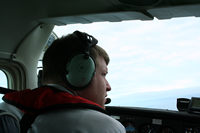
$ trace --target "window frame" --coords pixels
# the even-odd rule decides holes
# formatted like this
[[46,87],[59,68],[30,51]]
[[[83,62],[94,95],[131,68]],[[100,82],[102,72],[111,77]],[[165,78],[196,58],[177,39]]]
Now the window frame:
[[0,60],[0,70],[2,70],[5,74],[7,77],[7,88],[15,90],[23,90],[25,87],[26,83],[25,80],[26,82],[25,73],[23,67],[18,63],[14,61],[6,60]]

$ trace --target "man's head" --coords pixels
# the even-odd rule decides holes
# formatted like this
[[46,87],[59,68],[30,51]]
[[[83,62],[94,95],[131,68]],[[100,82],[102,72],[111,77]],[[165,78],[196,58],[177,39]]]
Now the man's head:
[[[67,70],[66,69],[67,64],[71,61],[72,57],[73,57],[81,52],[85,49],[85,45],[83,41],[80,37],[75,34],[70,34],[66,36],[56,40],[53,43],[47,50],[44,55],[43,60],[43,84],[58,84],[63,86],[69,89],[73,88],[67,84],[66,79]],[[81,96],[97,103],[103,106],[104,106],[105,101],[106,92],[110,90],[110,86],[107,81],[108,80],[99,78],[101,74],[103,78],[107,73],[107,66],[109,62],[109,57],[105,50],[100,47],[101,46],[95,45],[89,49],[89,54],[94,61],[96,66],[94,75],[89,85],[80,90],[75,90],[77,94]],[[101,98],[101,100],[97,100],[98,98],[97,94],[99,95],[103,95]],[[105,91],[100,94],[102,86]],[[103,96],[104,98],[103,100],[102,98]],[[98,79],[99,81],[95,80]],[[102,71],[101,73],[99,72]]]

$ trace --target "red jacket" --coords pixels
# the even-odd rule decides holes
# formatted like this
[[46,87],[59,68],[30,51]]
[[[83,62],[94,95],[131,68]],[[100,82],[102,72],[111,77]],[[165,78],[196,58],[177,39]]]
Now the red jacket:
[[91,101],[86,99],[79,96],[75,96],[67,92],[61,91],[53,87],[45,86],[38,88],[32,90],[28,89],[21,91],[17,92],[8,93],[4,95],[3,100],[7,103],[11,104],[17,107],[26,113],[33,113],[43,111],[48,111],[49,109],[66,108],[87,108],[97,110],[101,112],[105,113],[105,110],[99,105]]

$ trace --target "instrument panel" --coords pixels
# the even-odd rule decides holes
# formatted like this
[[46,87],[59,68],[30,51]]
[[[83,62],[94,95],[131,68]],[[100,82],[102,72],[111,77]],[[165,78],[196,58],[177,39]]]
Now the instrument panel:
[[166,110],[157,109],[141,108],[128,107],[124,107],[108,106],[110,107],[106,107],[106,109],[111,116],[119,121],[123,124],[126,129],[126,133],[200,133],[200,114],[192,114],[187,112],[183,112]]

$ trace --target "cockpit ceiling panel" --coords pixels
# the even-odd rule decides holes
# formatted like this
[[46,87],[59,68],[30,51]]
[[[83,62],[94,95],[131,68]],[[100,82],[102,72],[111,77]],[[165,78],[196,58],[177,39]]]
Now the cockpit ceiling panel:
[[188,16],[200,17],[200,4],[198,4],[196,5],[179,6],[173,7],[161,8],[157,8],[148,10],[149,13],[153,16],[159,19],[168,19],[178,17],[190,17]]
[[131,12],[125,11],[123,12],[117,12],[107,13],[91,14],[87,15],[73,16],[69,16],[59,17],[51,18],[41,19],[40,21],[45,23],[49,23],[59,25],[71,24],[78,23],[83,23],[81,24],[96,22],[108,21],[111,22],[118,22],[126,20],[150,20],[154,19],[150,16],[144,14],[140,12]]

